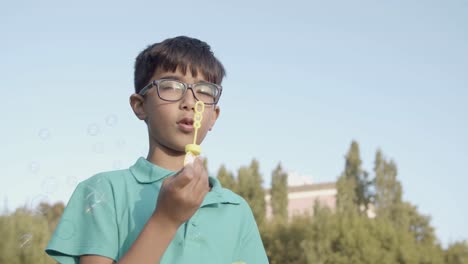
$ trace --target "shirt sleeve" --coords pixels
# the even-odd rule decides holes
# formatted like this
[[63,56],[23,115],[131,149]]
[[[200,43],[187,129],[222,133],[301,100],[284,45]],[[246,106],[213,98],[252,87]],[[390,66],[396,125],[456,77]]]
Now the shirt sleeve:
[[115,214],[114,197],[111,185],[107,179],[103,177],[95,176],[78,185],[69,201],[46,249],[46,253],[57,261],[62,264],[79,264],[79,256],[89,254],[94,255],[98,255],[110,258],[116,261],[118,254],[118,232]]
[[245,220],[239,247],[237,262],[235,263],[254,264],[269,264],[268,260],[255,219],[251,209],[248,204],[244,201],[242,205],[245,209]]

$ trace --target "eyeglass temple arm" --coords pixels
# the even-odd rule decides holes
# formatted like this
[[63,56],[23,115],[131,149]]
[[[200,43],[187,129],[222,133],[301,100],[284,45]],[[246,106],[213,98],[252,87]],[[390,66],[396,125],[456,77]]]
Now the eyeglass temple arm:
[[141,89],[138,93],[140,95],[144,95],[147,91],[147,90],[153,86],[154,84],[154,82],[150,82],[150,83]]

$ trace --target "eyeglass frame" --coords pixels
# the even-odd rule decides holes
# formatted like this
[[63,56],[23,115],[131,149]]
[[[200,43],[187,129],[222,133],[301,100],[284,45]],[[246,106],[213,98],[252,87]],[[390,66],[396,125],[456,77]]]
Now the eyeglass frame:
[[[208,82],[201,82],[190,84],[174,79],[158,79],[152,81],[144,87],[138,92],[139,95],[144,96],[149,89],[153,87],[156,87],[156,91],[158,95],[158,97],[162,100],[170,102],[176,102],[182,100],[185,95],[188,89],[190,89],[192,93],[192,94],[197,101],[200,101],[195,94],[193,87],[197,85],[204,84],[208,84],[213,85],[218,89],[219,93],[217,97],[215,97],[215,102],[211,103],[202,102],[207,105],[215,105],[218,103],[222,93],[222,86],[214,83]],[[184,93],[182,94],[180,99],[174,100],[163,99],[160,94],[159,91],[159,83],[163,81],[175,81],[180,83],[184,85],[185,89]]]

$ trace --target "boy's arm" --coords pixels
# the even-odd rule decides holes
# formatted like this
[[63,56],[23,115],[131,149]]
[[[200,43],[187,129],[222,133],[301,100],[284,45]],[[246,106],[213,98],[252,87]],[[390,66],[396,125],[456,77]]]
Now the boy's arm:
[[[178,228],[192,216],[200,206],[205,196],[209,190],[208,175],[202,161],[197,158],[192,164],[188,164],[181,172],[165,180],[161,189],[158,199],[156,209],[148,221],[140,234],[131,247],[117,264],[128,264],[133,263],[144,264],[151,264],[158,263],[175,235]],[[80,259],[80,264],[112,264],[114,260],[99,256],[82,256]]]

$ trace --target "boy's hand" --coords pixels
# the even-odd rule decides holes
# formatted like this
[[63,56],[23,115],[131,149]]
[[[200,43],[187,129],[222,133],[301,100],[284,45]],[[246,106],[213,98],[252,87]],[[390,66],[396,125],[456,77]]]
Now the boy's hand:
[[167,221],[166,224],[171,225],[176,229],[182,224],[192,217],[201,204],[205,196],[209,192],[208,174],[201,159],[197,157],[193,162],[186,165],[181,171],[165,180],[162,185],[157,202],[157,206],[152,218],[161,221]]

